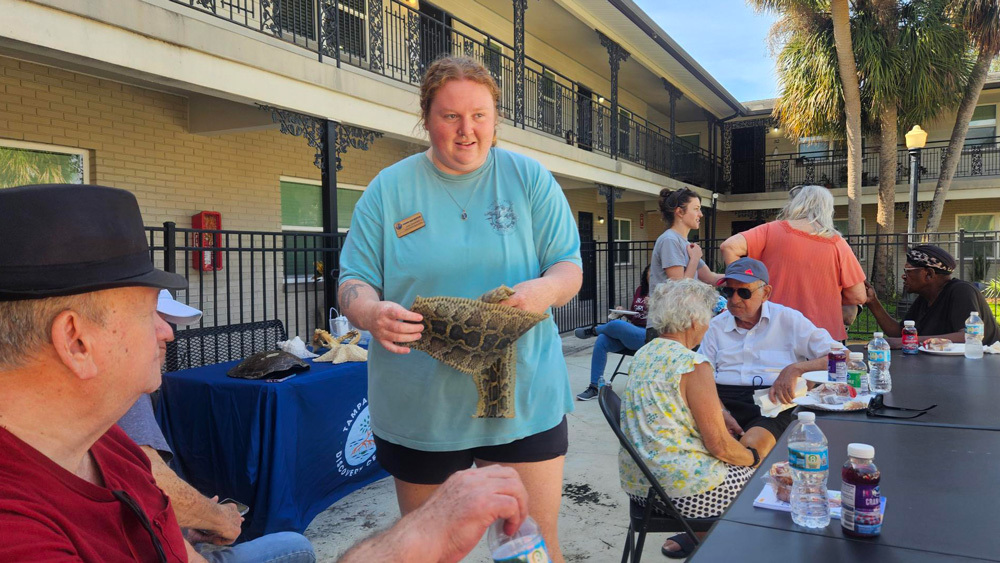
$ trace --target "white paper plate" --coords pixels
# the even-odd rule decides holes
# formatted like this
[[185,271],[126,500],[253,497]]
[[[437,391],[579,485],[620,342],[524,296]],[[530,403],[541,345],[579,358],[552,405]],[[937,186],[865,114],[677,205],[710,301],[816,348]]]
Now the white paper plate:
[[[963,356],[965,351],[965,343],[952,343],[947,350],[930,350],[921,345],[918,349],[921,352],[936,355]],[[984,351],[988,347],[984,346]]]
[[622,315],[629,316],[635,316],[640,314],[634,311],[617,309],[609,309],[609,312]]
[[826,383],[830,382],[829,375],[827,371],[823,370],[824,371],[813,371],[805,372],[802,376],[802,378],[808,381],[816,383]]
[[874,395],[868,394],[859,394],[856,398],[851,400],[852,405],[851,408],[845,408],[848,403],[836,404],[829,404],[821,403],[816,399],[809,395],[795,398],[793,402],[798,405],[808,409],[843,412],[844,411],[853,411],[864,410]]

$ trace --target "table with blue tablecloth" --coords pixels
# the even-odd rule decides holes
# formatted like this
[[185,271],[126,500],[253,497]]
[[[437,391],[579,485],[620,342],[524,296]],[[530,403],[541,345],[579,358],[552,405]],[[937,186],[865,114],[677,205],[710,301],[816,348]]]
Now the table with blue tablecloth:
[[388,475],[377,463],[368,413],[367,390],[367,363],[330,364],[309,362],[312,369],[281,382],[253,381],[227,377],[226,372],[239,362],[230,362],[166,373],[163,378],[162,396],[157,408],[157,419],[175,454],[175,469],[192,485],[205,494],[232,498],[250,505],[241,541],[278,531],[304,531],[315,516],[351,492]]

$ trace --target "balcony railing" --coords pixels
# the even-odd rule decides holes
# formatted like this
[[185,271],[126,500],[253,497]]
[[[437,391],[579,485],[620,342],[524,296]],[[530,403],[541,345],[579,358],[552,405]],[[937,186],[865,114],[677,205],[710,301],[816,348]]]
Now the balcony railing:
[[[824,185],[831,188],[847,187],[847,164],[846,153],[842,151],[813,152],[806,156],[798,154],[775,154],[764,158],[765,191],[785,191],[796,185],[807,184]],[[960,156],[955,178],[969,178],[1000,175],[1000,137],[986,137],[967,140]],[[921,152],[920,171],[920,181],[936,180],[940,175],[948,144],[946,140],[930,142]],[[864,147],[862,159],[862,186],[878,186],[880,170],[879,147]],[[910,172],[908,150],[901,145],[896,151],[896,164],[897,184],[909,183]]]
[[612,136],[618,135],[618,158],[695,185],[710,187],[716,178],[720,160],[702,149],[681,140],[622,106],[617,133],[612,130],[611,108],[595,94],[581,92],[574,81],[529,56],[525,55],[523,106],[523,116],[515,116],[518,94],[516,86],[514,51],[512,46],[449,14],[443,13],[436,17],[395,0],[171,0],[178,3],[294,44],[317,54],[319,60],[351,65],[407,84],[418,85],[428,65],[442,55],[468,56],[481,62],[490,71],[501,90],[500,110],[503,116],[512,120],[519,119],[524,126],[562,139],[582,149],[612,156]]

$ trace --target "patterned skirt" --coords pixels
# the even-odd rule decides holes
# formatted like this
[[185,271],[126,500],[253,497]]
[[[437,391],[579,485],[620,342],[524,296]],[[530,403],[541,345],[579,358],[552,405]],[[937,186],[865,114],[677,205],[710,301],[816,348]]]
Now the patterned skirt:
[[[705,492],[692,496],[670,498],[674,505],[685,518],[707,518],[720,516],[723,512],[749,481],[756,469],[750,467],[729,465],[725,480],[717,486]],[[646,498],[641,498],[630,495],[633,500],[641,505],[645,506]]]

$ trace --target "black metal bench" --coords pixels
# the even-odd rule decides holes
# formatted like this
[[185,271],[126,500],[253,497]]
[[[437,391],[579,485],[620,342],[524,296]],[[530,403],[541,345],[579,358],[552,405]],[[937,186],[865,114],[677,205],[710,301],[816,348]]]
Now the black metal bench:
[[281,320],[268,320],[255,322],[221,326],[188,329],[177,331],[172,342],[167,343],[165,367],[165,371],[174,371],[235,360],[240,360],[258,352],[276,349],[279,341],[287,340],[287,333]]

